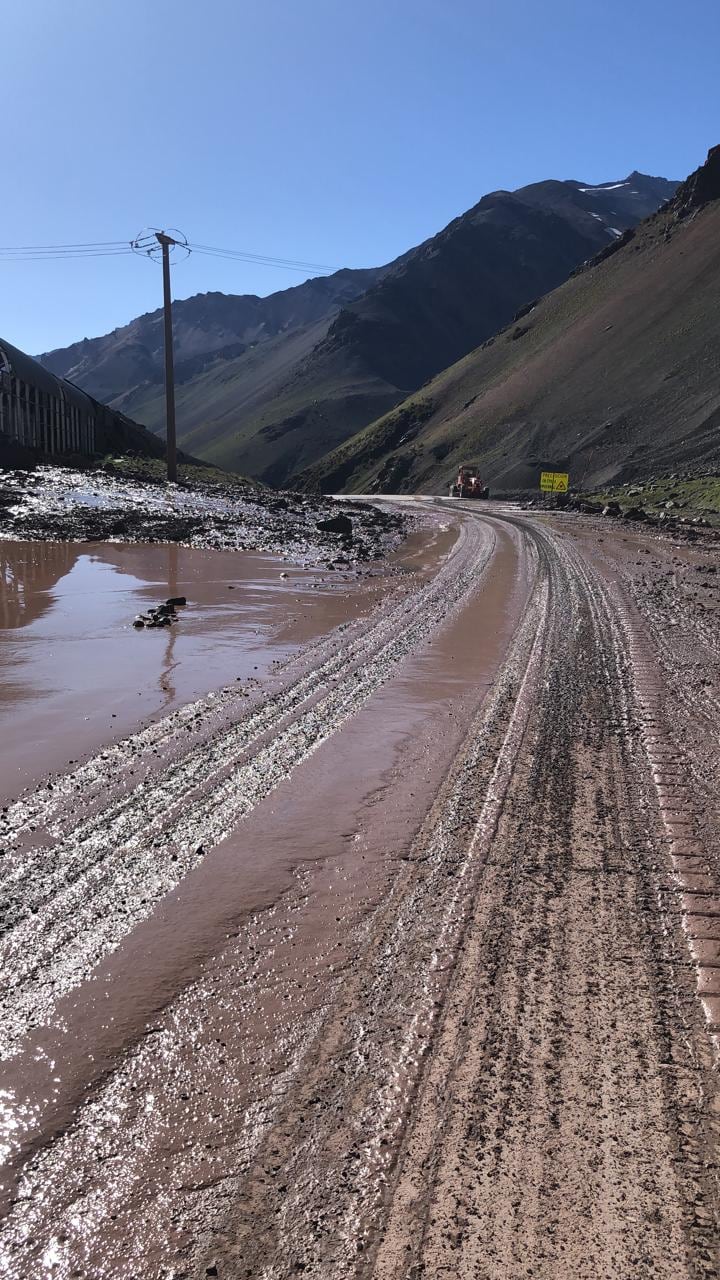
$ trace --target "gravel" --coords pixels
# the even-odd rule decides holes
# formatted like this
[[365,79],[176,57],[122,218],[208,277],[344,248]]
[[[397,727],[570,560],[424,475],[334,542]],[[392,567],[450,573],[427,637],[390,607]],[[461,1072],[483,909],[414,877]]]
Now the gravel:
[[404,516],[363,503],[337,502],[327,497],[273,491],[228,477],[227,482],[196,479],[178,485],[100,470],[85,471],[49,466],[29,471],[0,471],[0,538],[61,541],[174,542],[201,548],[248,550],[324,559],[342,554],[351,564],[381,557],[398,544],[406,523]]

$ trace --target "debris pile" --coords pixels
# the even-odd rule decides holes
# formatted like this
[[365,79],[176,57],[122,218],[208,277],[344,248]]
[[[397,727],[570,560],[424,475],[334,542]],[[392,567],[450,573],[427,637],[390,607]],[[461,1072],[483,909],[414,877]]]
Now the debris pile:
[[49,466],[29,471],[0,471],[0,538],[66,541],[171,542],[203,548],[260,551],[322,560],[344,554],[355,563],[380,558],[399,544],[408,519],[401,514],[358,502],[338,502],[325,496],[285,492],[281,494],[230,476],[224,481],[169,484],[157,479]]

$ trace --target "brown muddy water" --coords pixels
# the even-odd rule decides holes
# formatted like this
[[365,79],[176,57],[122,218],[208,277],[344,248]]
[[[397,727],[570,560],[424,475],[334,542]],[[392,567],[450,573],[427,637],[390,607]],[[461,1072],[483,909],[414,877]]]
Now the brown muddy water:
[[[279,557],[252,553],[193,549],[175,545],[87,544],[1,541],[0,550],[0,799],[7,799],[38,780],[182,704],[233,681],[262,681],[274,663],[284,660],[305,641],[324,632],[361,609],[356,573],[288,562]],[[136,632],[132,626],[134,616],[174,595],[185,595],[189,603],[169,629]]]

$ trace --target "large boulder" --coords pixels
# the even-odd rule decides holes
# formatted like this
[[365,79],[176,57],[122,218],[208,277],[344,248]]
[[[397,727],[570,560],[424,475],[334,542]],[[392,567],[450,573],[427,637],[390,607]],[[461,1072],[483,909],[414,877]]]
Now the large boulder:
[[338,514],[338,515],[316,522],[316,528],[320,531],[324,532],[337,533],[348,537],[352,536],[353,528],[351,519],[346,514]]

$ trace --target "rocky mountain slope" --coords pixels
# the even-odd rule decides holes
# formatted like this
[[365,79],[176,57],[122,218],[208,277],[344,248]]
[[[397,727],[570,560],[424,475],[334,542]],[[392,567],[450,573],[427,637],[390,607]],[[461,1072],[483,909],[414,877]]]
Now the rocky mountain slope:
[[478,462],[493,489],[510,490],[537,487],[540,468],[568,469],[578,487],[688,464],[705,465],[720,461],[720,310],[716,304],[720,285],[720,147],[716,147],[664,208],[616,240],[591,263],[532,307],[523,309],[505,328],[305,473],[300,482],[329,489],[443,492],[460,462]]
[[[174,303],[179,437],[184,447],[194,454],[277,485],[342,442],[504,325],[519,307],[563,281],[578,264],[612,242],[672,194],[675,183],[634,173],[622,181],[592,186],[576,181],[539,183],[511,192],[494,192],[438,234],[388,267],[367,271],[342,271],[263,299],[210,294]],[[163,428],[161,312],[153,312],[103,338],[85,341],[40,357],[47,366],[154,429]]]
[[[300,285],[262,298],[252,295],[202,294],[173,302],[174,342],[176,374],[181,387],[199,375],[211,361],[229,361],[282,335],[291,335],[324,320],[327,324],[341,306],[355,299],[381,278],[386,268],[341,271],[329,276],[313,278]],[[102,337],[87,339],[42,355],[37,358],[56,375],[70,379],[99,399],[128,409],[134,402],[141,403],[154,388],[161,389],[163,376],[163,328],[162,309],[144,315]]]

